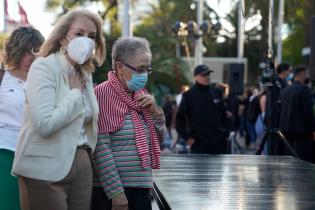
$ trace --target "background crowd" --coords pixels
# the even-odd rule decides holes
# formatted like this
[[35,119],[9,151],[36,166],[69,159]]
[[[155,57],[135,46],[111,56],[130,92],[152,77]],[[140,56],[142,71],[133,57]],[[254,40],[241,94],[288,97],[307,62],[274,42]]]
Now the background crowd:
[[[301,159],[314,162],[314,133],[315,129],[314,122],[314,95],[312,92],[308,67],[300,65],[293,67],[286,63],[279,63],[275,69],[275,74],[269,82],[262,81],[256,86],[246,87],[243,95],[237,95],[229,92],[229,88],[227,84],[215,84],[211,83],[211,70],[207,66],[201,65],[194,69],[195,85],[185,92],[173,97],[169,95],[166,96],[163,108],[166,118],[166,125],[168,129],[168,135],[164,144],[164,152],[187,153],[199,153],[216,154],[237,153],[254,154],[262,147],[262,153],[266,155],[293,155],[282,140],[276,133],[278,131],[282,132],[285,138]],[[220,140],[225,149],[222,151],[215,146],[220,132],[222,137]],[[209,149],[203,151],[195,150],[198,146]],[[182,101],[178,102],[179,95]],[[266,137],[266,141],[262,142],[264,137]],[[207,143],[203,138],[207,139]]]

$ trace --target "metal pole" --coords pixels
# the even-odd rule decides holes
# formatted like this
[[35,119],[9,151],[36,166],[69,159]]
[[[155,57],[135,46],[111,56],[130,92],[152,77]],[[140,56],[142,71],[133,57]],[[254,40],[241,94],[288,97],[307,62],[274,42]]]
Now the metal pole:
[[176,43],[176,57],[179,58],[180,58],[180,41],[179,39]]
[[274,6],[274,0],[269,0],[269,11],[268,28],[268,57],[271,58],[273,57],[273,22]]
[[239,0],[238,17],[238,58],[241,62],[241,60],[244,56],[244,22],[244,18],[243,14],[245,10],[245,0]]
[[199,38],[197,38],[195,48],[195,66],[199,65],[203,63],[202,57],[203,57],[202,49],[203,45],[202,30],[201,32],[200,28],[199,28],[203,21],[203,14],[204,0],[198,0],[197,7],[197,33]]
[[281,63],[282,61],[282,29],[284,13],[284,6],[285,0],[279,0],[279,7],[278,24],[278,34],[277,51],[277,59],[278,63]]
[[132,36],[131,21],[131,17],[130,12],[131,14],[130,7],[130,0],[124,0],[124,8],[123,21],[122,36],[127,37],[128,37]]

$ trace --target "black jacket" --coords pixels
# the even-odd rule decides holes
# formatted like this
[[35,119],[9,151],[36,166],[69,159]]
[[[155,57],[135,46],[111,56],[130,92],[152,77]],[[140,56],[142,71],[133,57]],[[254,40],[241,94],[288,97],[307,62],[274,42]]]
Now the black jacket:
[[246,119],[251,123],[255,124],[256,121],[258,117],[261,112],[260,108],[259,97],[257,96],[252,96],[254,97],[250,100],[249,101],[247,110],[246,115]]
[[180,136],[186,140],[190,137],[194,139],[196,144],[208,146],[211,145],[217,145],[221,143],[225,140],[229,133],[227,127],[227,123],[226,110],[223,99],[222,93],[219,89],[212,87],[203,85],[196,83],[191,89],[183,93],[182,99],[180,104],[178,110],[176,117],[176,129]]
[[229,111],[234,115],[228,119],[228,123],[229,129],[230,130],[236,131],[239,127],[240,123],[239,112],[240,100],[237,95],[233,94],[229,94],[225,101],[227,111]]
[[303,85],[298,82],[294,82],[291,86],[289,86],[282,91],[281,96],[281,100],[280,123],[280,130],[284,132],[295,133],[310,133],[315,131],[315,122],[312,109],[313,105],[311,96],[310,92],[307,87]]
[[267,124],[268,128],[274,129],[279,127],[281,103],[280,96],[281,92],[288,86],[288,84],[284,79],[283,81],[280,77],[276,76],[274,80],[273,86],[267,88],[266,91],[266,104],[265,123]]

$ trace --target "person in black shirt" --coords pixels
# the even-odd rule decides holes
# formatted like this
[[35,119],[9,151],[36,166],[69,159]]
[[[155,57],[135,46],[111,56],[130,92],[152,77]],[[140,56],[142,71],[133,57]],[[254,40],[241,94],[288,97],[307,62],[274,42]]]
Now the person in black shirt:
[[[307,68],[304,66],[297,66],[294,71],[294,80],[292,85],[284,89],[281,94],[281,100],[280,125],[280,129],[284,134],[288,141],[300,158],[307,161],[310,160],[310,151],[311,139],[315,140],[315,122],[312,109],[313,105],[311,95],[309,89],[305,85],[305,83],[308,78]],[[290,154],[286,148],[286,154],[289,155]]]
[[224,104],[222,91],[214,87],[210,87],[210,74],[212,71],[205,65],[198,65],[194,70],[195,82],[194,86],[183,94],[176,117],[176,129],[180,136],[187,141],[187,144],[191,146],[191,153],[200,154],[227,154],[227,138],[229,134],[227,123],[226,109]]
[[228,122],[229,130],[231,131],[235,131],[235,132],[239,129],[240,123],[239,109],[240,103],[241,103],[239,98],[238,95],[231,93],[230,92],[225,100],[226,108],[230,115],[228,115]]
[[[280,95],[282,91],[283,90],[288,86],[287,79],[289,75],[292,71],[292,69],[290,65],[286,63],[281,63],[277,66],[276,71],[277,75],[275,76],[274,81],[272,88],[272,92],[270,89],[266,93],[266,110],[265,123],[269,129],[278,129],[279,127],[279,123],[281,104]],[[267,144],[268,146],[268,154],[271,155],[284,155],[285,153],[285,146],[281,140],[277,138],[273,138],[269,136],[270,137]]]

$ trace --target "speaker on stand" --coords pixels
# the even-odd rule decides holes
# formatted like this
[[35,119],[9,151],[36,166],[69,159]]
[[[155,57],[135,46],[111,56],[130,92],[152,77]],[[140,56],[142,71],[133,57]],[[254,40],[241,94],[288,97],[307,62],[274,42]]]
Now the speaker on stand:
[[231,94],[239,95],[243,94],[244,88],[244,64],[242,63],[231,63],[229,64],[225,64],[224,69],[223,77],[223,81],[229,85],[229,90]]

